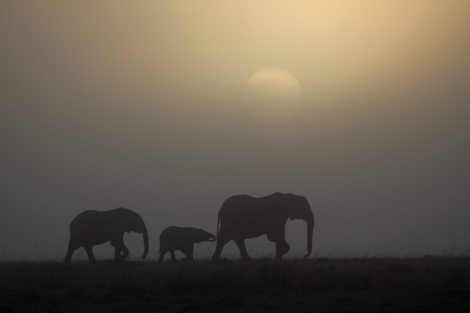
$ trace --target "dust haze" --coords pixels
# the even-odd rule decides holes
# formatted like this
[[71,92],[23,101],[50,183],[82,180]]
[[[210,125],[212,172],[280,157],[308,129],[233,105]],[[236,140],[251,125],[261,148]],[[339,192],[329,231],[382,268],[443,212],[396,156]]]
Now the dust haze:
[[[6,260],[29,259],[62,259],[66,251],[69,222],[84,209],[106,210],[124,206],[143,215],[150,233],[150,258],[156,259],[158,234],[167,226],[193,226],[215,234],[218,210],[225,199],[234,194],[261,196],[276,192],[290,192],[307,196],[316,219],[313,243],[315,256],[468,254],[470,245],[470,202],[469,198],[470,120],[470,9],[464,1],[358,1],[362,5],[320,1],[203,1],[196,3],[177,1],[120,2],[114,1],[2,1],[0,5],[0,258]],[[258,70],[266,68],[282,69],[297,79],[302,89],[302,98],[253,100],[246,91],[246,81]],[[304,254],[306,226],[303,221],[288,221],[286,232],[291,249],[286,257],[298,257]],[[273,256],[275,247],[263,237],[246,241],[252,256]],[[140,257],[143,247],[138,234],[127,234],[126,238],[132,258]],[[196,246],[196,257],[208,258],[215,246],[206,243]],[[98,257],[112,258],[112,247],[105,245],[96,249]],[[223,254],[239,257],[234,243]]]

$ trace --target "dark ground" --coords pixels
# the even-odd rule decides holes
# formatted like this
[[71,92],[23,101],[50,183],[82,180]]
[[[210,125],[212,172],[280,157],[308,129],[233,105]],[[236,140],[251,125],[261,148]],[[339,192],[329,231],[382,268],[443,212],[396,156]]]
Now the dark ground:
[[127,262],[119,264],[104,262],[93,265],[81,262],[68,265],[52,262],[0,262],[0,313],[7,312],[470,312],[470,258],[444,257],[424,257],[408,259],[381,258],[286,260],[278,262],[274,260],[259,260],[248,262],[224,261],[214,264],[208,261],[171,263],[139,262]]

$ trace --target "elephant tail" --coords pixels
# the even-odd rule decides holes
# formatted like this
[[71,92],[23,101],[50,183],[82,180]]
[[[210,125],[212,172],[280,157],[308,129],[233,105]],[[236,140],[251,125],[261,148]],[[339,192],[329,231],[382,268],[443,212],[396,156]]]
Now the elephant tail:
[[217,228],[216,233],[217,239],[219,238],[219,234],[220,218],[220,210],[219,212],[217,222]]

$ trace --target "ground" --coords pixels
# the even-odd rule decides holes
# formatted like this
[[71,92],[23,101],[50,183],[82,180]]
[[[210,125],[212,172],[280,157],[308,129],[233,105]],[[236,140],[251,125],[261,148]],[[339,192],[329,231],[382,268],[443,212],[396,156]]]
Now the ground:
[[470,257],[424,257],[407,259],[390,258],[285,260],[279,261],[264,259],[247,262],[223,260],[215,264],[209,261],[171,263],[143,262],[133,262],[115,263],[106,261],[95,264],[79,262],[68,265],[55,262],[0,262],[0,313],[7,312],[395,312],[470,312]]

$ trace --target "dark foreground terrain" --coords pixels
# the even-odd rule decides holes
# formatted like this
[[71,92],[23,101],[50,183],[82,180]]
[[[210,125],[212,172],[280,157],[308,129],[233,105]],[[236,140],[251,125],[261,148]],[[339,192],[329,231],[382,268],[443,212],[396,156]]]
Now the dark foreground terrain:
[[214,264],[208,261],[180,263],[130,262],[118,264],[104,262],[94,265],[80,262],[69,265],[51,262],[0,262],[0,312],[313,312],[470,312],[470,258],[425,257],[412,259],[332,259],[286,260],[278,262],[274,260],[259,260],[250,262],[224,261]]

